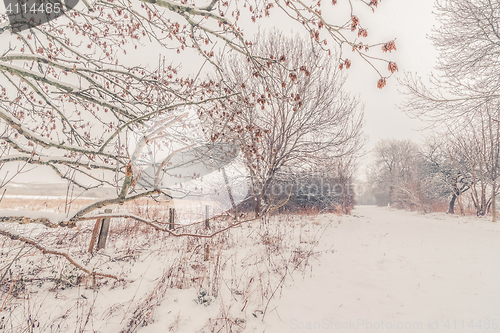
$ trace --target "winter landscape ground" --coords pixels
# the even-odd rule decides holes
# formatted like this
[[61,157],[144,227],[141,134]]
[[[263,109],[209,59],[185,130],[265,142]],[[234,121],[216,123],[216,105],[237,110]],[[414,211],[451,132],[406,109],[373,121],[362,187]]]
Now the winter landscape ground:
[[357,206],[351,216],[339,216],[334,214],[273,216],[235,228],[210,240],[211,250],[208,260],[204,260],[204,240],[189,238],[175,238],[129,222],[112,224],[108,248],[91,257],[86,250],[90,227],[46,237],[34,231],[30,234],[42,243],[57,244],[57,248],[66,248],[77,261],[102,272],[119,275],[121,282],[105,278],[89,281],[64,261],[8,241],[3,241],[1,265],[3,273],[7,265],[21,249],[20,258],[12,265],[6,286],[15,288],[2,289],[2,330],[6,332],[303,332],[498,332],[500,323],[500,260],[499,225],[485,218],[465,217],[435,213],[426,215],[383,207]]
[[482,0],[284,0],[5,0],[0,11],[0,332],[114,332],[118,333],[195,332],[496,332],[500,331],[500,255],[498,201],[500,187],[500,1]]

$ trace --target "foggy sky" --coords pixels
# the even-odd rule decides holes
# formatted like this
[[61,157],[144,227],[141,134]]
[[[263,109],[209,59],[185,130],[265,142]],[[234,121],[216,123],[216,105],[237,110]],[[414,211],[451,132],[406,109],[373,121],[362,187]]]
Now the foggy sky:
[[[425,125],[415,119],[411,119],[396,107],[401,102],[403,97],[398,92],[397,77],[402,75],[404,71],[416,72],[420,75],[424,76],[431,72],[435,61],[436,53],[426,35],[430,34],[433,26],[436,22],[432,13],[433,7],[433,0],[382,0],[374,13],[368,8],[356,11],[362,25],[368,29],[370,43],[377,42],[385,42],[396,38],[397,52],[383,54],[379,48],[370,51],[370,55],[381,56],[397,63],[400,71],[396,73],[387,82],[387,86],[382,89],[377,89],[378,74],[365,63],[349,51],[344,50],[344,56],[352,60],[352,66],[347,72],[348,76],[347,87],[352,93],[358,95],[365,107],[365,124],[364,131],[369,139],[365,148],[366,153],[370,151],[378,140],[382,138],[403,138],[418,141],[422,136],[420,129]],[[289,20],[281,22],[280,16],[275,16],[270,19],[263,20],[259,26],[254,25],[249,27],[245,36],[247,38],[260,29],[268,29],[276,26],[286,32],[304,34],[304,29],[299,24],[293,23]],[[158,63],[158,56],[151,57],[151,54],[165,53],[165,49],[154,52],[148,47],[146,42],[143,50],[134,51],[132,57],[127,59],[127,63],[137,61],[142,62],[149,57],[151,67]],[[192,56],[184,54],[182,60],[178,62],[186,72],[199,67],[195,65],[198,61]],[[40,181],[40,171],[15,178],[15,181]],[[59,178],[50,172],[43,172],[45,181],[62,182]],[[379,63],[383,75],[388,75],[387,65]],[[370,161],[369,153],[361,164],[365,165]],[[176,57],[168,52],[166,56],[174,62]],[[343,0],[338,0],[340,7],[332,7],[340,11]],[[4,12],[3,3],[0,3],[0,10]],[[323,15],[335,15],[331,12]],[[14,164],[9,169],[15,169]],[[3,173],[8,169],[4,168]]]

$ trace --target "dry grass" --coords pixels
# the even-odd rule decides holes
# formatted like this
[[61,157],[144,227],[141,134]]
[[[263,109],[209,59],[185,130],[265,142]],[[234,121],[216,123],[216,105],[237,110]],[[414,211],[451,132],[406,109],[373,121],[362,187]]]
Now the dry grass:
[[431,212],[437,212],[446,213],[448,210],[449,205],[445,202],[436,202],[438,203],[433,203],[430,208]]
[[[314,251],[319,235],[318,231],[325,227],[313,219],[298,215],[277,215],[231,229],[210,239],[204,239],[192,237],[176,238],[133,220],[112,219],[106,249],[93,254],[87,252],[94,221],[86,221],[71,229],[63,228],[51,230],[27,225],[15,226],[16,231],[24,234],[51,248],[66,252],[89,268],[101,272],[117,274],[124,282],[88,276],[73,267],[62,258],[43,254],[36,250],[7,239],[1,239],[0,273],[8,272],[0,287],[4,296],[12,289],[5,301],[3,313],[7,313],[0,325],[7,332],[16,332],[29,329],[33,324],[40,327],[40,331],[81,331],[98,322],[120,318],[123,332],[132,332],[159,319],[155,311],[164,301],[169,290],[194,289],[198,291],[197,303],[218,308],[219,315],[203,327],[202,332],[224,331],[231,332],[240,332],[244,330],[249,317],[264,317],[273,298],[279,297],[284,283],[295,271],[305,273],[305,269],[319,253]],[[127,284],[141,282],[148,268],[143,265],[153,258],[160,273],[147,293],[135,294],[132,289],[124,292],[132,295],[130,301],[113,304],[107,307],[105,311],[95,305],[95,295],[110,293],[118,287],[129,288]],[[132,205],[115,207],[114,209],[130,209],[133,213],[159,221],[167,219],[169,205],[145,199]],[[58,316],[49,320],[40,316],[40,312],[50,298],[50,303],[71,304]],[[62,202],[37,200],[30,206],[51,211],[58,210]],[[225,227],[233,220],[221,217],[210,221],[212,231]],[[70,299],[58,299],[73,289],[88,298],[78,297],[76,303]],[[187,232],[206,232],[203,222],[182,228]],[[1,202],[12,209],[28,207],[26,202]],[[173,331],[180,326],[179,317],[173,317],[169,326]],[[88,202],[73,202],[74,207],[78,204],[88,204]],[[46,292],[46,300],[37,296]],[[209,247],[208,256],[205,261],[207,243]],[[20,249],[19,259],[14,260]],[[7,270],[8,265],[14,261],[13,265]]]
[[[461,211],[460,206],[456,200],[455,204],[455,208],[454,206],[455,211],[454,215],[475,216],[476,216],[476,210],[473,204],[472,200],[465,199],[467,200],[463,200],[463,211]],[[442,202],[438,203],[434,203],[431,207],[431,212],[436,212],[445,213],[447,212],[449,207],[449,203],[447,202]],[[498,217],[498,212],[497,215]]]

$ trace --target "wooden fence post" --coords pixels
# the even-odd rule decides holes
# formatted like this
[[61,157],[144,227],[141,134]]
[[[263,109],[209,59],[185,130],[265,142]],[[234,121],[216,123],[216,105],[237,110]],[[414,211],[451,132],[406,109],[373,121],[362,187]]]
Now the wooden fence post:
[[[231,187],[230,187],[227,175],[225,171],[225,168],[221,168],[222,172],[226,187],[227,192],[229,196],[230,201],[235,214],[234,216],[235,224],[237,221],[237,207],[234,200]],[[231,223],[231,222],[228,222],[230,227]]]
[[205,228],[208,229],[210,228],[209,221],[209,207],[208,205],[204,206],[206,207],[205,212]]
[[[105,218],[102,222],[97,246],[97,250],[104,248],[105,248],[107,238],[109,229],[110,219],[111,218]],[[106,209],[105,212],[107,214],[111,213],[113,211],[110,209]]]
[[169,211],[169,230],[170,230],[174,229],[175,219],[175,208],[170,208]]
[[[210,228],[209,219],[209,207],[207,204],[205,207],[205,228],[208,229]],[[207,243],[206,242],[205,247],[204,261],[208,261],[209,259],[209,244]]]
[[99,232],[100,232],[103,219],[97,219],[95,223],[91,237],[90,243],[89,247],[88,252],[92,252],[94,248]]
[[208,261],[209,259],[209,254],[210,250],[209,250],[210,248],[208,243],[206,243],[205,246],[205,250],[204,261]]

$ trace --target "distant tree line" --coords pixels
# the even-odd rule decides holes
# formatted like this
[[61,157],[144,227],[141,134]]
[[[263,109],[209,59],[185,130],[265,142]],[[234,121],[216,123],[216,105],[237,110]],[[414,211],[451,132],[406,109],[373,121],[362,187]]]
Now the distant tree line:
[[388,205],[400,208],[430,212],[446,207],[447,212],[464,214],[468,210],[472,210],[476,215],[481,216],[492,213],[495,197],[499,190],[497,179],[499,170],[498,159],[500,148],[500,124],[486,111],[482,114],[475,114],[473,118],[466,121],[467,128],[451,130],[427,138],[423,144],[417,144],[408,140],[380,140],[374,150],[375,161],[370,167],[368,173],[368,186],[374,202],[378,205]]
[[436,5],[436,16],[441,23],[430,37],[439,54],[434,74],[425,79],[409,73],[400,80],[407,98],[401,107],[409,116],[427,121],[434,134],[423,144],[419,145],[406,141],[381,141],[375,149],[376,161],[372,171],[371,181],[377,202],[417,208],[423,211],[428,211],[439,202],[447,202],[447,211],[453,213],[458,207],[461,213],[470,206],[479,216],[491,213],[492,220],[496,221],[496,197],[498,190],[500,143],[500,82],[498,78],[500,63],[498,56],[500,52],[500,2],[488,0],[437,0]]

